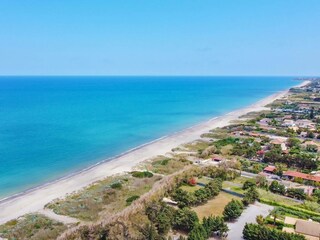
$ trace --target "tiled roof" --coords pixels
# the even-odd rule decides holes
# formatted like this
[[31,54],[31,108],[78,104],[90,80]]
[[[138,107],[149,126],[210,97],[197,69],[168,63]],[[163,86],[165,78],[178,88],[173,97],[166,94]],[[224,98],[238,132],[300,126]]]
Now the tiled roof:
[[319,237],[320,235],[320,224],[316,222],[301,220],[297,220],[295,228],[297,233],[299,233],[312,236]]
[[268,166],[264,168],[264,171],[268,171],[272,172],[276,170],[276,167],[274,166]]
[[287,171],[283,173],[283,176],[298,177],[303,179],[308,180],[319,182],[320,182],[320,178],[319,176],[315,176],[308,174],[301,173],[299,172],[291,171]]

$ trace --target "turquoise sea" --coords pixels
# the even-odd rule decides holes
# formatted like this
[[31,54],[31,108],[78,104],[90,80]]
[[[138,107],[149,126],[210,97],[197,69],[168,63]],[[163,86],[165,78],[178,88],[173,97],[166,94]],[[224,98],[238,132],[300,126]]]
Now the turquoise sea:
[[264,97],[298,84],[292,77],[0,77],[0,198],[31,188],[82,169],[107,158],[114,156],[132,148],[211,118],[251,104]]

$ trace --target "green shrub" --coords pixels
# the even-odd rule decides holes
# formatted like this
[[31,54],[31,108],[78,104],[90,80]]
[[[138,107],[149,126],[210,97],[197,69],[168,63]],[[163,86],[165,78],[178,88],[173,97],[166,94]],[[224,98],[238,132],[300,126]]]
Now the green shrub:
[[173,223],[173,219],[175,214],[175,209],[169,206],[162,202],[161,203],[153,202],[146,209],[146,216],[147,214],[149,220],[154,224],[157,229],[159,234],[164,235],[166,235],[172,227]]
[[140,198],[139,197],[138,195],[134,195],[126,199],[127,206],[128,205],[129,205],[134,201]]
[[121,182],[115,182],[117,183],[113,183],[109,186],[113,189],[121,189],[122,187],[122,186]]
[[173,220],[173,224],[175,229],[184,231],[188,232],[192,230],[195,225],[199,223],[199,220],[197,214],[193,211],[188,208],[182,208],[184,209],[180,209],[175,212]]
[[138,178],[149,178],[153,177],[153,173],[152,173],[148,171],[138,172],[140,171],[134,171],[136,172],[132,172],[132,176]]
[[191,231],[188,236],[188,240],[206,240],[207,238],[207,233],[205,229],[202,225],[198,223],[198,224],[195,225]]
[[236,219],[242,214],[244,207],[241,201],[232,199],[225,207],[223,213],[224,219],[227,221],[232,221]]
[[259,199],[259,194],[255,186],[254,186],[252,187],[251,187],[246,191],[242,200],[243,204],[246,206],[250,205],[248,204],[253,204],[255,201]]

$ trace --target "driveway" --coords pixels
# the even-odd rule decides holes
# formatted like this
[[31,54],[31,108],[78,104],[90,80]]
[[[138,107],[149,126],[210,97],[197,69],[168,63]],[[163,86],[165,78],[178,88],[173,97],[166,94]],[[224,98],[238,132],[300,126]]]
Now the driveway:
[[256,216],[261,215],[265,218],[273,208],[273,207],[268,205],[257,202],[254,204],[252,204],[247,207],[243,212],[241,216],[234,222],[230,223],[228,223],[229,230],[227,239],[232,240],[243,240],[242,236],[242,232],[244,227],[246,223],[256,223]]

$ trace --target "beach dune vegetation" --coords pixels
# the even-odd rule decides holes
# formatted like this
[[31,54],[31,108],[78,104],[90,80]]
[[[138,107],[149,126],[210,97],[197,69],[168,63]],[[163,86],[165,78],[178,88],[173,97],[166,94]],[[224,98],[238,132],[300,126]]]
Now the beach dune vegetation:
[[3,225],[0,226],[0,238],[8,239],[13,240],[17,239],[42,240],[52,240],[57,238],[63,231],[67,229],[67,228],[64,224],[48,218],[46,216],[39,214],[28,214],[18,219],[12,220]]
[[132,176],[136,178],[149,178],[153,177],[153,173],[152,173],[148,171],[140,171],[142,172],[138,171],[134,171],[133,173],[132,171]]

